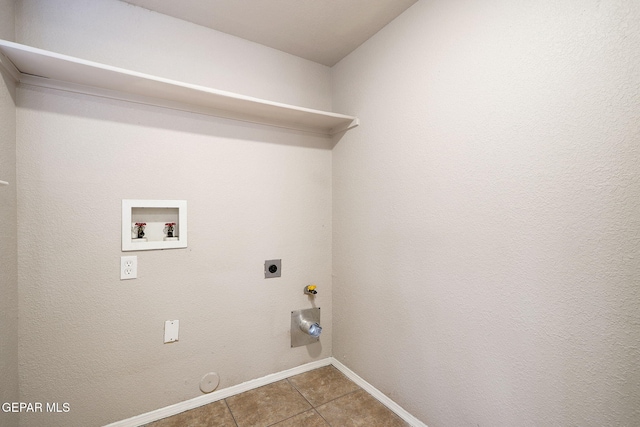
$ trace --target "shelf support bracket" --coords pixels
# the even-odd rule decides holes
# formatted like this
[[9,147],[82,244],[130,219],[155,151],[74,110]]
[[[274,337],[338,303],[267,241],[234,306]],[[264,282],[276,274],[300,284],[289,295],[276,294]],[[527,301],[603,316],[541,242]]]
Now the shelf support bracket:
[[345,126],[340,127],[332,129],[331,132],[331,136],[344,132],[345,132],[356,127],[360,125],[360,121],[359,118],[355,118],[355,119]]
[[1,51],[0,54],[0,67],[6,71],[14,80],[15,83],[20,82],[21,78],[21,74],[19,70],[15,66]]

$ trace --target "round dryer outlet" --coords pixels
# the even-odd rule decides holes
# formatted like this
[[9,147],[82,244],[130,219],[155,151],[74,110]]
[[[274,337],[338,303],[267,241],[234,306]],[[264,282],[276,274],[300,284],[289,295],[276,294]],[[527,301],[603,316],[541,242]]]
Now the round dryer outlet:
[[204,375],[200,382],[200,388],[203,393],[209,393],[213,391],[218,387],[219,383],[219,378],[218,374],[214,372],[211,372]]

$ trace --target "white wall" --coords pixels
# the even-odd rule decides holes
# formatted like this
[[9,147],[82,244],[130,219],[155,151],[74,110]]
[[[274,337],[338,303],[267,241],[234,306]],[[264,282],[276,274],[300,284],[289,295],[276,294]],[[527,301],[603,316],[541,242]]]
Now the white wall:
[[[0,186],[0,219],[2,223],[2,234],[0,240],[0,325],[0,379],[0,403],[17,401],[19,396],[18,383],[18,302],[17,267],[17,211],[16,188],[16,124],[15,85],[12,78],[0,68],[0,180],[9,182],[10,186]],[[14,40],[14,0],[0,0],[0,38]],[[18,426],[18,415],[0,413],[0,425],[8,427]]]
[[22,0],[16,4],[17,23],[16,34],[18,42],[64,54],[158,76],[270,100],[324,110],[330,110],[330,76],[328,67],[207,28],[166,16],[115,0],[93,0],[89,2],[77,0]]
[[432,427],[444,426],[609,425],[640,425],[640,287],[640,181],[637,176],[640,153],[640,5],[634,1],[541,1],[535,2],[422,0],[333,68],[333,109],[357,115],[363,125],[347,133],[333,150],[333,186],[334,356]]
[[[69,414],[22,414],[22,426],[98,426],[201,395],[198,385],[203,374],[215,370],[221,377],[220,389],[331,355],[331,140],[290,131],[134,104],[25,86],[18,89],[17,146],[19,239],[18,258],[20,297],[20,400],[71,403]],[[114,1],[58,1],[22,1],[18,8],[18,41],[90,59],[118,59],[131,68],[188,81],[192,71],[200,79],[203,66],[225,82],[219,88],[251,95],[274,94],[273,99],[316,107],[330,104],[329,96],[312,83],[329,86],[329,68]],[[188,249],[138,252],[138,280],[119,281],[119,269],[120,251],[120,200],[129,199],[184,199],[188,201],[189,241]],[[312,306],[302,287],[315,281],[321,289],[316,302],[322,309],[324,328],[321,344],[290,349],[290,311]],[[180,319],[180,342],[166,345],[162,343],[164,320]],[[282,279],[263,279],[264,259],[283,258]],[[169,46],[151,37],[133,37],[139,29],[186,42],[183,47]],[[230,64],[217,60],[222,55]]]

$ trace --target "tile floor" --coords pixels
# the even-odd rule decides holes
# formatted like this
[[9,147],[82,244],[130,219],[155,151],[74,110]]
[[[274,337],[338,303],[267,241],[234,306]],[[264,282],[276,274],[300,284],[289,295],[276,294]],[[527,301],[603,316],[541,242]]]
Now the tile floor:
[[333,366],[327,366],[261,387],[170,417],[148,424],[144,427],[328,427],[401,427],[409,425],[345,376]]

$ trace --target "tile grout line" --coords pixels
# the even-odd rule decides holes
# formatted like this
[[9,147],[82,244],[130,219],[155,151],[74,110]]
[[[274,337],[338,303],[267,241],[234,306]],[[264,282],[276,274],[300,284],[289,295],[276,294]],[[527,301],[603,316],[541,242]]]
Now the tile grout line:
[[318,414],[329,427],[332,427],[331,423],[319,412],[318,412],[316,408],[314,408],[315,413]]
[[[326,404],[348,395],[354,392],[360,390],[364,389],[361,387],[348,377],[342,372],[333,365],[327,365],[329,366],[333,366],[334,369],[344,376],[345,380],[346,379],[358,387],[358,389],[353,391],[347,392],[339,396],[333,398],[316,406],[306,398],[298,388],[288,379],[293,377],[287,377],[286,379],[296,391],[298,391],[306,401],[310,404],[313,409],[317,409],[317,407],[322,406]],[[320,369],[319,367],[315,369]],[[303,374],[298,374],[301,375]]]
[[[306,412],[311,411],[315,412],[325,423],[328,427],[332,427],[330,422],[325,419],[320,412],[319,413],[317,407],[312,404],[296,386],[293,382],[289,381],[292,378],[290,377],[285,378],[291,387],[300,394],[304,400],[308,403],[311,408],[303,411],[298,414],[293,415],[288,418],[286,418],[266,427],[271,427],[277,424],[290,419]],[[328,404],[326,403],[332,402],[337,399],[339,399],[339,397],[334,398],[336,399],[332,399],[317,406],[320,406]],[[350,393],[342,395],[345,396]]]
[[295,417],[304,413],[310,410],[315,410],[312,404],[305,397],[295,386],[289,379],[290,377],[285,378],[285,379],[290,386],[309,404],[310,408],[304,410],[298,413],[292,415],[288,417],[277,421],[265,427],[271,427],[277,424]]
[[349,395],[363,390],[363,389],[359,387],[357,390],[354,390],[346,393],[340,396],[334,398],[323,403],[317,407],[314,407],[314,409],[317,409],[319,407],[324,406],[329,403],[333,402],[336,400],[340,399]]
[[322,418],[329,427],[332,427],[332,425],[318,410],[318,408],[326,405],[332,402],[357,392],[363,390],[362,388],[358,386],[358,389],[350,392],[348,392],[340,396],[327,401],[318,406],[313,408],[316,413]]
[[[312,410],[328,425],[326,426],[332,427],[331,423],[319,412],[317,408],[325,405],[335,400],[339,399],[357,391],[363,389],[354,382],[354,383],[358,388],[358,390],[351,391],[322,403],[316,406],[304,396],[304,394],[296,387],[294,383],[289,380],[293,377],[287,377],[286,380],[305,400],[310,405]],[[348,377],[338,370],[346,379],[352,382]],[[304,411],[300,413],[286,419],[289,419],[308,411]],[[338,369],[334,367],[334,369]]]
[[299,413],[295,414],[283,419],[277,421],[273,423],[266,426],[267,427],[272,427],[280,423],[293,418],[311,410],[315,410],[312,408],[311,409],[307,409]]
[[234,414],[229,405],[226,398],[221,400],[225,401],[224,402],[228,410],[232,417],[234,423],[236,427],[239,427],[236,419]]
[[290,380],[291,377],[287,377],[289,378],[285,378],[288,383],[293,389],[297,391],[302,398],[310,405],[312,409],[314,408],[313,404],[309,401],[295,385]]
[[[318,411],[318,408],[336,400],[342,398],[358,391],[363,390],[362,388],[334,366],[332,367],[346,378],[349,381],[356,385],[358,388],[352,391],[333,398],[316,406],[304,396],[304,394],[296,387],[294,383],[290,381],[290,377],[285,378],[290,385],[300,394],[311,407],[311,409],[328,425],[326,426],[332,427],[331,423]],[[286,419],[289,419],[308,411],[304,411],[300,413]],[[271,425],[272,426],[278,423],[276,423]]]

